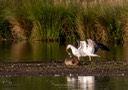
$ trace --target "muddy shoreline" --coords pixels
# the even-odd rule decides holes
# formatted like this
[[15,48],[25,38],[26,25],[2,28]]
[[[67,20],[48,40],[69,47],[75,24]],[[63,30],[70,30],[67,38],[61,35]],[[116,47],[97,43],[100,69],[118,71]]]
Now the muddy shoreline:
[[103,61],[87,62],[83,61],[82,64],[82,66],[67,66],[62,62],[64,61],[57,61],[55,62],[1,62],[0,65],[0,77],[7,77],[24,76],[65,76],[69,75],[76,76],[128,76],[128,61]]

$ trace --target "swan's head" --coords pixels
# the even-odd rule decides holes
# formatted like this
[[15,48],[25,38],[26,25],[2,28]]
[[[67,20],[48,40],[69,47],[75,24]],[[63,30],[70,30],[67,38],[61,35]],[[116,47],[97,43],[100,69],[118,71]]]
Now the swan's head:
[[68,45],[66,48],[66,53],[67,51],[68,55],[70,55],[71,58],[72,56],[72,54],[68,51],[72,46],[73,45]]
[[68,45],[66,48],[66,51],[72,47],[72,45]]

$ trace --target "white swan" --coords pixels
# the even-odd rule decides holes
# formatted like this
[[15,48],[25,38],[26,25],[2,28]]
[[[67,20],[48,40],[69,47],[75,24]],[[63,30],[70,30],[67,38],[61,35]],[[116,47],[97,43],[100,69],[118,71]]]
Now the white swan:
[[66,48],[66,51],[67,51],[71,58],[71,52],[70,54],[67,50],[70,49],[71,49],[73,55],[79,58],[78,59],[79,61],[81,56],[82,57],[89,56],[89,61],[91,61],[91,57],[101,57],[99,55],[95,54],[98,50],[99,48],[103,50],[109,51],[109,48],[108,48],[104,45],[95,41],[91,40],[92,39],[87,39],[87,43],[86,41],[80,41],[78,49],[74,47],[74,46],[69,44]]

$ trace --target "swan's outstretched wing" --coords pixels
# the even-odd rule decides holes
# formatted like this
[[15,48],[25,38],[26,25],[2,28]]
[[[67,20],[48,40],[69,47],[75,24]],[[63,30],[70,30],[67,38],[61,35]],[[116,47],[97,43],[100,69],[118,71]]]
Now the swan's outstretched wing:
[[98,50],[99,49],[107,51],[111,51],[110,50],[108,47],[101,43],[95,42],[96,44],[94,53],[96,53]]
[[99,49],[107,51],[111,51],[110,50],[108,47],[101,43],[99,43],[96,41],[90,40],[92,39],[87,39],[88,45],[91,51],[91,52],[95,54]]
[[[91,39],[87,39],[87,41],[88,45],[87,43],[88,52],[93,53],[95,52],[96,43],[92,40]],[[97,47],[97,49],[98,49],[98,48]]]
[[87,44],[86,41],[80,41],[79,44],[79,48],[78,49],[82,56],[86,56],[86,53],[85,52],[87,48]]
[[101,43],[97,43],[97,44],[99,47],[101,49],[106,51],[110,51],[110,49],[106,46]]

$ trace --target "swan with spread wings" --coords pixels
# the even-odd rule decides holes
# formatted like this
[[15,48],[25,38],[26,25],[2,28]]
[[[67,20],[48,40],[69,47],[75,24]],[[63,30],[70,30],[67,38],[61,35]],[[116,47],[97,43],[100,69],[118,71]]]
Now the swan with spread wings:
[[69,57],[72,57],[71,53],[68,52],[68,49],[71,49],[73,55],[77,57],[79,61],[80,59],[80,57],[84,57],[89,56],[89,61],[91,61],[91,57],[101,57],[95,53],[100,49],[104,50],[109,51],[109,48],[101,43],[99,43],[90,39],[87,39],[87,41],[81,41],[79,42],[79,46],[77,49],[75,46],[71,45],[72,44],[67,45],[66,49],[67,53],[71,56]]

